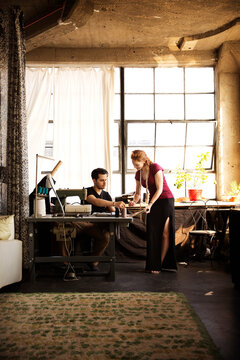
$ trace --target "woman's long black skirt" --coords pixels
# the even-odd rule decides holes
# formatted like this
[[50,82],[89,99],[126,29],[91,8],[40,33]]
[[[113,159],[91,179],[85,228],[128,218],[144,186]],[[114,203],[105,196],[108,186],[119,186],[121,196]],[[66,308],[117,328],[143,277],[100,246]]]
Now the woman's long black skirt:
[[[147,216],[147,250],[146,267],[146,271],[159,271],[163,268],[176,270],[177,269],[175,253],[175,233],[174,198],[167,198],[165,199],[159,199],[152,205],[150,213]],[[169,226],[169,247],[165,257],[162,264],[161,260],[162,238],[164,226],[168,217],[169,217],[170,221]]]

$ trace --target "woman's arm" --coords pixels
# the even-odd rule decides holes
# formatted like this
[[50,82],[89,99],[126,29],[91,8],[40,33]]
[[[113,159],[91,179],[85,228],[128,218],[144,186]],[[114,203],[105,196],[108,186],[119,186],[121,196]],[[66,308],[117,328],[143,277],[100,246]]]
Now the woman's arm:
[[158,199],[162,192],[163,188],[163,175],[162,170],[160,170],[155,174],[154,178],[156,187],[156,191],[153,196],[150,202],[146,208],[146,212],[150,212],[151,207],[156,200]]
[[136,180],[136,191],[134,195],[133,201],[131,201],[129,202],[129,206],[133,206],[139,201],[141,194],[141,186],[140,181]]

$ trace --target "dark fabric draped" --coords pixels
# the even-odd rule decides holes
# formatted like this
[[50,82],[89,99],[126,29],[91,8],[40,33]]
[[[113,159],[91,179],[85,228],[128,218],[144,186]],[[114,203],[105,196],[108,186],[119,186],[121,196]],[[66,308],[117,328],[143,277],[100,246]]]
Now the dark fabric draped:
[[23,31],[23,15],[19,8],[13,8],[9,9],[9,27],[8,40],[9,44],[8,61],[8,112],[7,135],[7,213],[15,215],[15,237],[23,241],[23,250],[24,268],[29,264],[28,247],[28,242],[27,223],[26,219],[29,214],[28,189],[28,166],[27,143],[27,129],[26,114],[25,91],[25,49]]
[[[138,217],[133,218],[133,222],[129,224],[129,227],[125,228],[121,228],[120,232],[120,236],[118,236],[116,244],[116,257],[117,261],[122,262],[129,262],[137,260],[141,260],[146,259],[147,238],[147,234],[145,220],[146,219],[140,220],[138,215]],[[176,210],[175,213],[175,246],[177,261],[186,261],[189,256],[189,245],[188,241],[189,235],[189,231],[193,229],[194,225],[193,219],[191,214],[186,210]]]
[[6,165],[7,161],[7,151],[6,147],[7,139],[7,111],[8,77],[8,43],[7,38],[8,20],[8,16],[4,10],[0,8],[0,214],[7,214],[7,169]]

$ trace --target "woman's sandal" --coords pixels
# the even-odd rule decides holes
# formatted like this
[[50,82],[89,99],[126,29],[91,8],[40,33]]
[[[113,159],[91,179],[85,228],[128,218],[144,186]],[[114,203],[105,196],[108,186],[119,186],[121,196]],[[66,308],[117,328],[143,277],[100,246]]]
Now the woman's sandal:
[[155,274],[160,274],[161,271],[153,270],[145,270],[146,273]]

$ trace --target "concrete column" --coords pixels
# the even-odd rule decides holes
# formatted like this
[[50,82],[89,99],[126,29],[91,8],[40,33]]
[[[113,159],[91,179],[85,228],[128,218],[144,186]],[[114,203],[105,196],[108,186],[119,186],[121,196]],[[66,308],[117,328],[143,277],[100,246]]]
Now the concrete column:
[[[234,51],[231,43],[231,49],[227,46],[221,49],[220,56],[220,61],[218,65],[218,124],[217,147],[216,166],[217,164],[217,199],[223,199],[230,189],[230,183],[235,180],[240,184],[240,100],[240,76],[238,64],[240,60],[240,52]],[[240,44],[237,43],[235,49],[239,49]],[[237,55],[237,59],[233,58]]]

